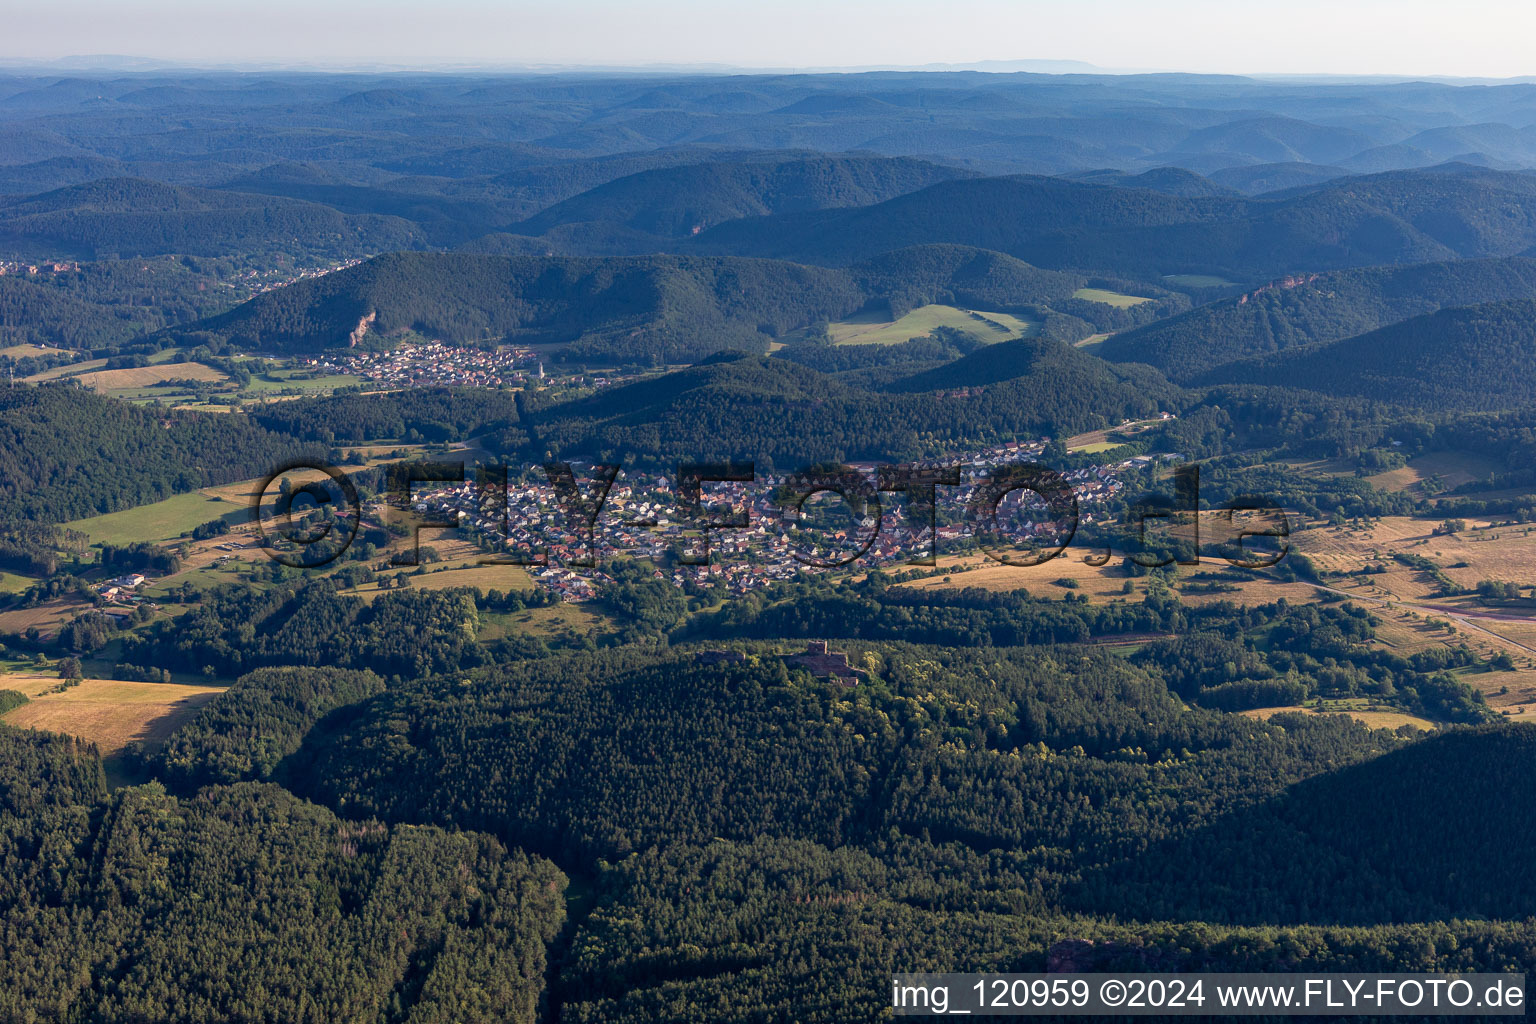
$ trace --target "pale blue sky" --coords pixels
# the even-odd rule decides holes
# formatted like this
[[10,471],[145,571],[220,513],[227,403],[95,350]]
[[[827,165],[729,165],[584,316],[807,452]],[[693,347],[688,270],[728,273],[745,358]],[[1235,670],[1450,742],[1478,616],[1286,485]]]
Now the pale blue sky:
[[398,0],[273,0],[261,3],[173,0],[126,3],[97,0],[0,0],[0,57],[45,59],[84,54],[119,54],[205,62],[255,61],[435,65],[446,63],[639,65],[655,63],[716,64],[740,67],[830,67],[1030,59],[1072,59],[1114,68],[1263,73],[1369,74],[1498,77],[1536,75],[1536,0],[960,0],[920,3],[903,0],[656,0],[649,4],[578,0],[536,4],[479,0],[409,3]]

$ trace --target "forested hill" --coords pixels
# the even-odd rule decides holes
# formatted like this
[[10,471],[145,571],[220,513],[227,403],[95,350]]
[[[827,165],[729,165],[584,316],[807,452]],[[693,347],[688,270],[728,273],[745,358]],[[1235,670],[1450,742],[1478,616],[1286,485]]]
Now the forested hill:
[[0,905],[10,926],[0,949],[0,1019],[69,1019],[99,1021],[371,1021],[404,1019],[403,1003],[412,1021],[493,1024],[536,1019],[548,946],[562,927],[564,876],[546,861],[509,850],[485,836],[433,828],[395,827],[340,817],[270,785],[213,786],[186,800],[171,796],[158,784],[107,791],[95,749],[66,736],[0,726],[0,862],[6,869]]
[[417,247],[421,241],[417,227],[399,218],[370,215],[350,216],[328,206],[295,200],[179,186],[143,180],[118,178],[101,180],[29,197],[0,200],[0,246],[17,253],[97,259],[105,255],[142,256],[170,253],[212,256],[273,252],[332,257]]
[[685,237],[729,220],[771,214],[870,205],[947,180],[975,176],[968,172],[915,159],[827,155],[788,161],[713,162],[644,171],[606,183],[548,208],[515,228],[518,232],[538,236],[559,228],[591,222],[617,225],[646,234],[665,237]]
[[1176,196],[1191,197],[1220,196],[1238,196],[1239,191],[1184,168],[1170,166],[1156,168],[1136,174],[1114,170],[1093,170],[1064,176],[1071,180],[1088,183],[1149,190]]
[[452,342],[564,343],[570,358],[604,358],[627,362],[689,362],[726,347],[763,352],[772,338],[820,321],[837,320],[871,304],[897,315],[929,302],[961,302],[1001,310],[1068,302],[1081,277],[1040,270],[1009,257],[956,246],[920,246],[851,268],[837,269],[766,260],[666,255],[602,259],[401,252],[263,294],[228,312],[173,331],[171,336],[191,340],[213,338],[244,348],[304,354],[352,343],[361,325],[370,342],[411,330]]
[[[103,397],[68,385],[0,387],[0,520],[33,520],[46,523],[63,522],[148,503],[200,487],[260,476],[287,459],[307,452],[290,437],[269,432],[240,414],[202,414],[154,410]],[[319,458],[325,450],[316,448],[306,453]],[[209,519],[228,506],[216,506]]]
[[[1275,800],[1237,814],[1217,826],[1151,847],[1123,865],[1113,901],[1116,910],[1129,893],[1152,914],[1190,913],[1206,921],[1282,923],[1326,917],[1349,924],[1388,919],[1420,921],[1454,917],[1509,918],[1532,912],[1536,901],[1512,895],[1530,893],[1521,874],[1488,850],[1529,848],[1536,834],[1529,819],[1507,820],[1487,813],[1482,795],[1529,792],[1536,783],[1536,728],[1505,725],[1444,733],[1362,763],[1303,782]],[[1286,907],[1278,893],[1309,891],[1308,907]],[[1388,906],[1365,907],[1389,892]],[[1482,865],[1473,873],[1461,869],[1474,860]],[[1095,878],[1084,890],[1102,886]]]
[[407,330],[457,342],[485,340],[571,344],[573,354],[594,353],[637,361],[687,362],[727,345],[763,350],[770,336],[815,321],[842,317],[862,307],[865,298],[848,274],[780,262],[656,256],[602,260],[398,253],[264,294],[225,314],[188,327],[188,331],[212,333],[238,346],[281,352],[309,352],[347,344],[360,327],[381,338]]
[[1238,297],[1214,302],[1164,320],[1111,336],[1095,349],[1095,354],[1110,360],[1146,363],[1160,368],[1176,380],[1190,380],[1223,363],[1311,344],[1336,341],[1438,309],[1536,296],[1536,261],[1525,256],[1336,271],[1281,279]]
[[[866,208],[782,215],[731,222],[700,234],[699,246],[724,253],[760,255],[831,264],[851,263],[890,250],[925,243],[951,243],[1001,251],[1043,266],[1094,269],[1122,265],[1123,261],[1095,259],[1106,233],[1236,219],[1246,210],[1245,201],[1225,198],[1183,198],[1152,191],[1083,183],[1048,177],[1016,176],[947,182]],[[1097,248],[1073,257],[1067,250],[1070,239],[1091,234]]]
[[1069,304],[1074,292],[1086,283],[1083,276],[1042,269],[998,252],[959,245],[936,244],[915,246],[887,252],[849,268],[867,296],[886,302],[894,316],[925,304],[939,302],[992,311],[1007,311],[1032,306]]
[[1174,398],[1166,381],[1143,380],[1053,342],[1028,343],[1041,353],[1022,376],[987,387],[939,397],[929,394],[884,395],[845,386],[831,376],[785,360],[726,353],[684,370],[603,392],[592,398],[540,410],[532,416],[537,446],[568,455],[678,459],[756,459],[761,465],[785,470],[824,460],[911,458],[924,451],[923,435],[950,447],[982,441],[1092,429],[1155,413]]
[[1299,349],[1276,356],[1228,364],[1202,377],[1197,383],[1246,383],[1280,385],[1403,404],[1426,411],[1488,411],[1527,408],[1536,402],[1536,380],[1528,370],[1536,361],[1536,300],[1523,300],[1444,310],[1398,323],[1345,341]]
[[[953,362],[894,382],[885,390],[901,393],[980,387],[1027,377],[1047,378],[1058,384],[1068,381],[1093,382],[1093,386],[1102,386],[1121,379],[1122,373],[1119,368],[1109,366],[1099,359],[1065,343],[1041,338],[1023,338],[985,346]],[[1172,390],[1164,383],[1161,391]]]
[[1335,180],[1284,198],[1178,197],[1157,192],[1030,176],[947,182],[866,208],[783,215],[733,222],[700,234],[697,244],[712,251],[832,264],[850,263],[880,252],[922,242],[948,242],[998,250],[1045,267],[1155,276],[1176,273],[1216,274],[1240,281],[1258,281],[1300,272],[1522,253],[1536,241],[1536,176],[1458,166]]
[[58,289],[45,287],[21,277],[7,275],[0,278],[0,346],[35,344],[57,347],[90,348],[120,342],[133,334],[135,325],[124,317],[116,316],[101,307]]

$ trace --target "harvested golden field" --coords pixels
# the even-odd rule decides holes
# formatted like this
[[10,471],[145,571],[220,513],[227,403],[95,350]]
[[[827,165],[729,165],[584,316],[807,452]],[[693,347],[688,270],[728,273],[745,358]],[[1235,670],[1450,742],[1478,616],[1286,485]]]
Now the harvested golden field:
[[1410,611],[1372,606],[1371,611],[1380,621],[1377,631],[1378,641],[1404,657],[1438,646],[1445,646],[1452,642],[1463,642],[1464,638],[1451,621],[1445,618],[1435,619]]
[[217,498],[230,503],[248,507],[255,496],[257,487],[261,484],[262,480],[258,478],[213,487],[203,488],[200,493],[212,498]]
[[1525,647],[1536,649],[1536,622],[1478,618],[1478,625],[1489,631]]
[[28,628],[37,627],[45,637],[52,634],[63,624],[93,607],[83,600],[59,598],[43,602],[35,606],[0,612],[0,633],[24,633]]
[[1311,558],[1318,568],[1330,572],[1354,573],[1371,564],[1386,567],[1385,573],[1329,579],[1329,586],[1365,597],[1437,605],[1452,610],[1526,616],[1531,611],[1498,607],[1482,608],[1474,596],[1439,597],[1440,585],[1428,571],[1402,564],[1393,557],[1398,554],[1426,558],[1457,586],[1471,589],[1484,579],[1525,584],[1536,583],[1536,527],[1525,525],[1493,525],[1484,520],[1469,520],[1465,531],[1453,534],[1433,535],[1441,520],[1389,517],[1367,527],[1314,527],[1292,535],[1296,549]]
[[1241,712],[1245,716],[1265,720],[1279,713],[1331,714],[1346,714],[1371,728],[1396,729],[1406,725],[1425,731],[1436,729],[1437,724],[1427,719],[1395,711],[1367,710],[1334,711],[1318,712],[1298,705],[1253,709]]
[[1383,490],[1424,492],[1423,482],[1438,479],[1441,490],[1484,479],[1499,468],[1493,461],[1472,452],[1432,452],[1410,459],[1405,467],[1376,474],[1366,478],[1369,483]]
[[[1470,673],[1462,676],[1463,681],[1475,685],[1484,695],[1489,705],[1495,708],[1515,711],[1525,705],[1536,705],[1536,672],[1519,670]],[[1536,716],[1536,706],[1525,712]]]
[[1066,439],[1064,443],[1069,451],[1100,451],[1117,446],[1124,442],[1114,440],[1111,435],[1128,438],[1165,425],[1167,421],[1158,418],[1124,423],[1118,426],[1082,433]]
[[[1245,607],[1270,604],[1283,598],[1292,605],[1314,602],[1318,596],[1317,589],[1309,583],[1299,582],[1286,582],[1265,577],[1261,573],[1259,577],[1235,582],[1236,590],[1204,593],[1180,593],[1182,603],[1194,606],[1216,602],[1226,602]],[[1204,569],[1196,570],[1183,569],[1180,573],[1180,580],[1190,579],[1199,582],[1211,575]]]
[[[423,575],[410,577],[410,586],[417,589],[438,590],[460,587],[476,587],[487,592],[494,589],[504,591],[524,591],[532,589],[533,581],[522,567],[514,565],[488,565],[432,571],[432,567]],[[367,589],[377,589],[375,585],[368,585]]]
[[68,734],[96,744],[102,754],[112,753],[132,741],[160,742],[221,691],[223,687],[90,679],[57,693],[44,692],[61,683],[56,677],[35,675],[0,675],[0,688],[20,690],[32,700],[3,717],[8,725]]
[[1370,563],[1390,560],[1392,551],[1421,554],[1419,542],[1429,540],[1437,522],[1406,517],[1385,517],[1364,527],[1344,526],[1314,526],[1294,531],[1291,536],[1293,548],[1313,560],[1318,568],[1330,571],[1355,571]]
[[28,343],[0,347],[0,357],[17,359],[57,354],[65,350]]
[[[1069,549],[1062,555],[1036,566],[1005,565],[979,555],[941,557],[936,567],[958,569],[950,574],[909,581],[899,585],[919,589],[976,587],[992,591],[1012,591],[1024,588],[1036,595],[1060,597],[1070,593],[1085,594],[1093,603],[1106,603],[1115,599],[1139,600],[1145,591],[1145,583],[1139,580],[1131,580],[1134,593],[1127,595],[1123,591],[1128,578],[1121,573],[1116,562],[1102,568],[1085,565],[1081,560],[1084,553],[1081,549]],[[1059,579],[1071,579],[1078,583],[1077,588],[1065,588],[1054,583]]]
[[140,367],[93,371],[79,374],[76,378],[82,385],[101,391],[140,388],[171,380],[193,380],[211,382],[227,380],[226,375],[201,363],[186,362],[182,363],[169,363]]
[[[1114,600],[1139,601],[1146,594],[1147,579],[1125,576],[1118,553],[1103,567],[1083,563],[1087,550],[1075,547],[1036,567],[1005,565],[980,555],[943,557],[938,560],[938,568],[958,568],[962,571],[905,582],[901,586],[928,589],[938,587],[958,588],[975,587],[995,591],[1028,590],[1037,597],[1060,597],[1070,594],[1085,594],[1092,603],[1107,603]],[[1317,589],[1308,583],[1287,583],[1266,578],[1236,579],[1223,575],[1228,566],[1223,560],[1206,558],[1199,567],[1180,567],[1178,578],[1199,583],[1218,582],[1234,584],[1236,590],[1181,595],[1181,599],[1192,605],[1224,600],[1246,605],[1271,603],[1283,597],[1292,602],[1314,601]],[[1075,580],[1077,587],[1062,586],[1057,580]],[[1132,587],[1129,595],[1125,590],[1127,582]]]
[[51,368],[45,371],[23,378],[25,382],[33,383],[46,380],[50,380],[77,373],[101,368],[105,366],[108,360],[104,358],[67,364]]

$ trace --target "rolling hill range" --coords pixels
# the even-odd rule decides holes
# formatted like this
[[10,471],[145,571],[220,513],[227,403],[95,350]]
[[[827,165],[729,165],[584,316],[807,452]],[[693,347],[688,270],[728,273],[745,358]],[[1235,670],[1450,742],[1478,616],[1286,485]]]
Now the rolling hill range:
[[1426,411],[1489,411],[1528,408],[1536,401],[1536,387],[1529,369],[1536,360],[1536,299],[1446,309],[1410,319],[1347,340],[1295,349],[1272,357],[1229,363],[1197,379],[1197,384],[1242,383],[1295,387],[1341,396],[1354,396],[1406,405]]
[[[720,77],[688,74],[537,79],[450,74],[404,81],[385,73],[333,78],[310,73],[121,73],[96,72],[11,74],[0,87],[0,149],[18,166],[66,156],[117,161],[127,174],[150,177],[173,167],[179,181],[216,183],[284,161],[314,162],[363,185],[379,171],[483,181],[540,167],[580,178],[585,161],[638,157],[665,149],[857,151],[951,162],[984,173],[1064,174],[1115,167],[1133,173],[1173,165],[1207,175],[1225,169],[1300,161],[1364,171],[1419,166],[1455,158],[1496,165],[1532,162],[1529,83],[1490,88],[1450,83],[1344,82],[1317,89],[1235,76],[935,72]],[[590,178],[560,199],[601,182]]]
[[723,222],[745,217],[870,205],[950,179],[973,177],[973,173],[908,158],[823,156],[787,161],[714,162],[645,171],[612,181],[552,206],[514,228],[519,234],[542,235],[558,228],[593,222],[605,223],[664,238],[686,237]]
[[220,256],[234,252],[337,256],[418,247],[422,240],[418,228],[403,219],[370,215],[349,216],[331,207],[309,202],[170,185],[144,180],[115,177],[29,197],[0,200],[0,246],[11,252],[93,259],[109,254],[143,256],[171,253]]
[[1062,176],[1075,181],[1154,191],[1176,196],[1188,197],[1233,196],[1239,194],[1236,190],[1219,184],[1208,178],[1183,168],[1170,166],[1158,168],[1136,174],[1110,169],[1089,171]]
[[882,251],[919,243],[945,242],[994,249],[1044,267],[1090,271],[1112,268],[1121,275],[1214,274],[1251,282],[1298,272],[1521,253],[1536,242],[1536,176],[1458,166],[1329,181],[1279,198],[1177,197],[1157,192],[1027,176],[944,183],[867,208],[762,217],[733,222],[702,233],[697,244],[711,251],[834,264],[854,262]]
[[356,183],[308,164],[277,164],[220,184],[219,190],[276,197],[327,206],[349,216],[371,216],[395,218],[412,224],[426,243],[436,246],[454,246],[522,218],[529,204],[510,199],[493,190],[465,195],[447,194],[437,182],[403,178],[385,183]]
[[[172,337],[190,341],[213,338],[244,348],[294,353],[346,346],[367,337],[382,341],[409,330],[456,343],[495,340],[564,345],[569,358],[607,358],[630,362],[691,361],[727,346],[762,352],[770,340],[819,321],[837,320],[872,304],[900,316],[913,307],[948,301],[998,310],[1063,305],[1079,315],[1115,317],[1114,307],[1072,300],[1085,279],[1075,275],[1042,270],[1003,255],[955,246],[930,246],[890,254],[849,269],[806,266],[779,261],[689,256],[655,256],[599,259],[400,252],[260,295],[231,311],[172,331]],[[1090,326],[1076,320],[1081,337]]]
[[1111,336],[1095,349],[1095,355],[1115,361],[1145,363],[1158,367],[1175,380],[1190,381],[1224,363],[1312,344],[1336,341],[1446,307],[1536,297],[1536,261],[1527,256],[1338,271],[1282,279],[1238,297],[1214,302],[1148,325]]

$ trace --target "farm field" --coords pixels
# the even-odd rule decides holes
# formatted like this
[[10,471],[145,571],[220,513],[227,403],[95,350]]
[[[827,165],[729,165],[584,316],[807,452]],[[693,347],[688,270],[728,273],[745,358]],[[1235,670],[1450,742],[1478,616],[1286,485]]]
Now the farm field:
[[[1491,706],[1521,713],[1524,705],[1536,703],[1536,608],[1482,604],[1475,595],[1442,596],[1439,582],[1427,571],[1397,562],[1394,553],[1425,557],[1458,587],[1472,588],[1484,580],[1519,583],[1536,580],[1536,534],[1523,525],[1494,526],[1485,521],[1469,520],[1466,531],[1435,536],[1438,521],[1388,517],[1366,526],[1322,527],[1295,532],[1292,543],[1326,573],[1328,588],[1364,606],[1382,621],[1376,632],[1380,643],[1405,656],[1436,646],[1466,646],[1481,658],[1510,657],[1516,671],[1466,673],[1462,678],[1483,693]],[[1357,573],[1367,565],[1382,566],[1386,572],[1341,577],[1332,573]]]
[[1158,419],[1151,419],[1122,424],[1118,426],[1084,433],[1068,438],[1064,442],[1069,452],[1082,452],[1095,453],[1118,447],[1127,442],[1116,438],[1128,438],[1163,425],[1165,421]]
[[1331,714],[1345,714],[1371,728],[1398,729],[1405,725],[1426,731],[1438,728],[1437,723],[1427,719],[1402,712],[1364,709],[1329,710],[1319,711],[1314,708],[1293,705],[1288,706],[1253,709],[1241,712],[1244,716],[1265,720],[1277,714],[1286,713]]
[[[1536,584],[1536,527],[1525,525],[1494,526],[1484,520],[1467,520],[1467,529],[1458,533],[1434,535],[1440,520],[1386,517],[1367,526],[1320,527],[1295,532],[1292,538],[1297,550],[1309,556],[1319,568],[1336,572],[1357,572],[1369,565],[1383,565],[1387,572],[1340,582],[1341,588],[1363,583],[1381,592],[1404,599],[1423,599],[1438,586],[1423,571],[1396,562],[1394,554],[1415,555],[1428,559],[1458,586],[1472,588],[1484,580]],[[1435,603],[1472,608],[1474,604],[1464,599],[1435,597]]]
[[249,385],[241,390],[240,395],[261,398],[280,392],[296,390],[307,393],[332,391],[339,387],[356,386],[364,383],[363,378],[348,374],[335,374],[316,377],[312,379],[292,379],[307,371],[295,370],[277,370],[270,373],[278,380],[267,380],[262,377],[253,377]]
[[20,593],[37,581],[31,578],[8,572],[0,571],[0,593],[7,594]]
[[[426,590],[440,590],[458,587],[474,587],[484,591],[499,590],[504,592],[532,590],[533,583],[527,572],[519,565],[500,565],[472,566],[457,568],[438,568],[429,565],[426,572],[419,576],[409,576],[410,588]],[[378,584],[364,584],[355,592],[362,594],[378,591]]]
[[15,359],[53,355],[60,353],[62,349],[27,343],[15,345],[0,347],[0,357]]
[[1154,300],[1146,297],[1135,296],[1099,288],[1080,288],[1075,291],[1072,297],[1077,299],[1101,303],[1121,308],[1128,308]]
[[70,598],[54,598],[26,608],[20,608],[0,612],[0,633],[21,634],[32,628],[36,628],[45,636],[52,634],[61,626],[91,608],[91,604],[83,600]]
[[895,321],[883,319],[877,314],[863,314],[829,324],[828,332],[835,344],[898,344],[914,338],[926,337],[939,327],[949,327],[966,332],[985,342],[1002,341],[1031,334],[1039,329],[1037,323],[1011,314],[988,312],[975,312],[944,304],[933,304],[915,309]]
[[219,686],[137,682],[90,678],[58,693],[46,693],[61,682],[57,677],[40,675],[0,675],[0,688],[18,690],[32,699],[4,716],[5,723],[14,726],[63,733],[95,744],[103,754],[113,753],[132,741],[160,742],[223,689]]
[[1425,481],[1438,479],[1441,489],[1452,488],[1475,481],[1483,480],[1500,468],[1495,462],[1474,452],[1432,452],[1410,459],[1406,466],[1367,477],[1366,481],[1383,490],[1424,492]]
[[[1258,573],[1246,576],[1226,573],[1226,562],[1208,557],[1197,567],[1180,567],[1175,584],[1182,602],[1194,606],[1218,601],[1254,606],[1284,599],[1296,605],[1334,599],[1329,590],[1366,607],[1379,621],[1377,643],[1405,657],[1434,647],[1466,647],[1483,660],[1509,655],[1514,671],[1469,671],[1461,678],[1484,694],[1491,706],[1517,716],[1536,703],[1536,611],[1525,621],[1488,616],[1518,614],[1480,608],[1472,598],[1431,598],[1422,572],[1391,560],[1392,549],[1415,550],[1435,523],[1400,518],[1381,522],[1374,530],[1316,527],[1292,534],[1295,549],[1309,554],[1320,566],[1361,566],[1374,561],[1392,567],[1382,575],[1327,578],[1325,589],[1304,581],[1286,582]],[[938,566],[954,572],[899,584],[910,587],[976,587],[999,591],[1025,589],[1037,596],[1082,595],[1094,604],[1141,599],[1149,580],[1124,576],[1118,555],[1102,568],[1082,562],[1086,549],[1074,547],[1041,566],[1005,566],[979,555],[940,558]],[[1483,524],[1457,536],[1432,538],[1428,554],[1439,551],[1438,563],[1455,563],[1472,551],[1468,567],[1447,572],[1478,578],[1536,579],[1536,536],[1510,549],[1496,552],[1495,530]],[[1184,592],[1183,584],[1220,584],[1220,590]],[[1214,540],[1212,521],[1203,522],[1203,539]],[[1495,569],[1527,575],[1493,576]],[[1132,594],[1123,593],[1129,581]]]
[[24,382],[33,383],[105,368],[108,360],[103,358],[62,365],[24,378]]
[[[1139,601],[1146,591],[1147,579],[1127,577],[1121,567],[1121,557],[1115,557],[1102,567],[1085,564],[1082,557],[1095,552],[1073,545],[1060,555],[1039,565],[1021,566],[1003,564],[981,555],[946,556],[938,558],[936,568],[952,570],[949,574],[908,581],[897,585],[919,589],[947,588],[958,589],[972,587],[1001,592],[1024,589],[1037,596],[1062,597],[1068,594],[1084,595],[1095,605],[1116,600]],[[1275,600],[1290,588],[1301,594],[1311,594],[1314,588],[1305,584],[1284,584],[1256,579],[1242,586],[1270,595],[1255,603]],[[1225,567],[1225,563],[1209,562],[1200,567],[1181,571],[1181,579],[1187,573],[1194,578],[1212,576]],[[1223,593],[1212,597],[1236,599],[1237,594]],[[1070,580],[1078,584],[1073,588],[1057,581]],[[1131,593],[1126,592],[1126,583],[1131,585]],[[1191,604],[1199,600],[1191,596]]]
[[179,363],[164,363],[141,367],[91,371],[78,374],[75,379],[83,385],[102,392],[114,392],[146,388],[161,382],[175,380],[194,380],[208,382],[226,381],[226,376],[219,371],[200,363],[183,362]]
[[242,502],[216,494],[194,491],[168,498],[159,502],[66,523],[67,528],[86,533],[92,543],[124,544],[141,541],[152,542],[175,538],[201,524],[225,516],[232,524],[245,521],[247,506]]

